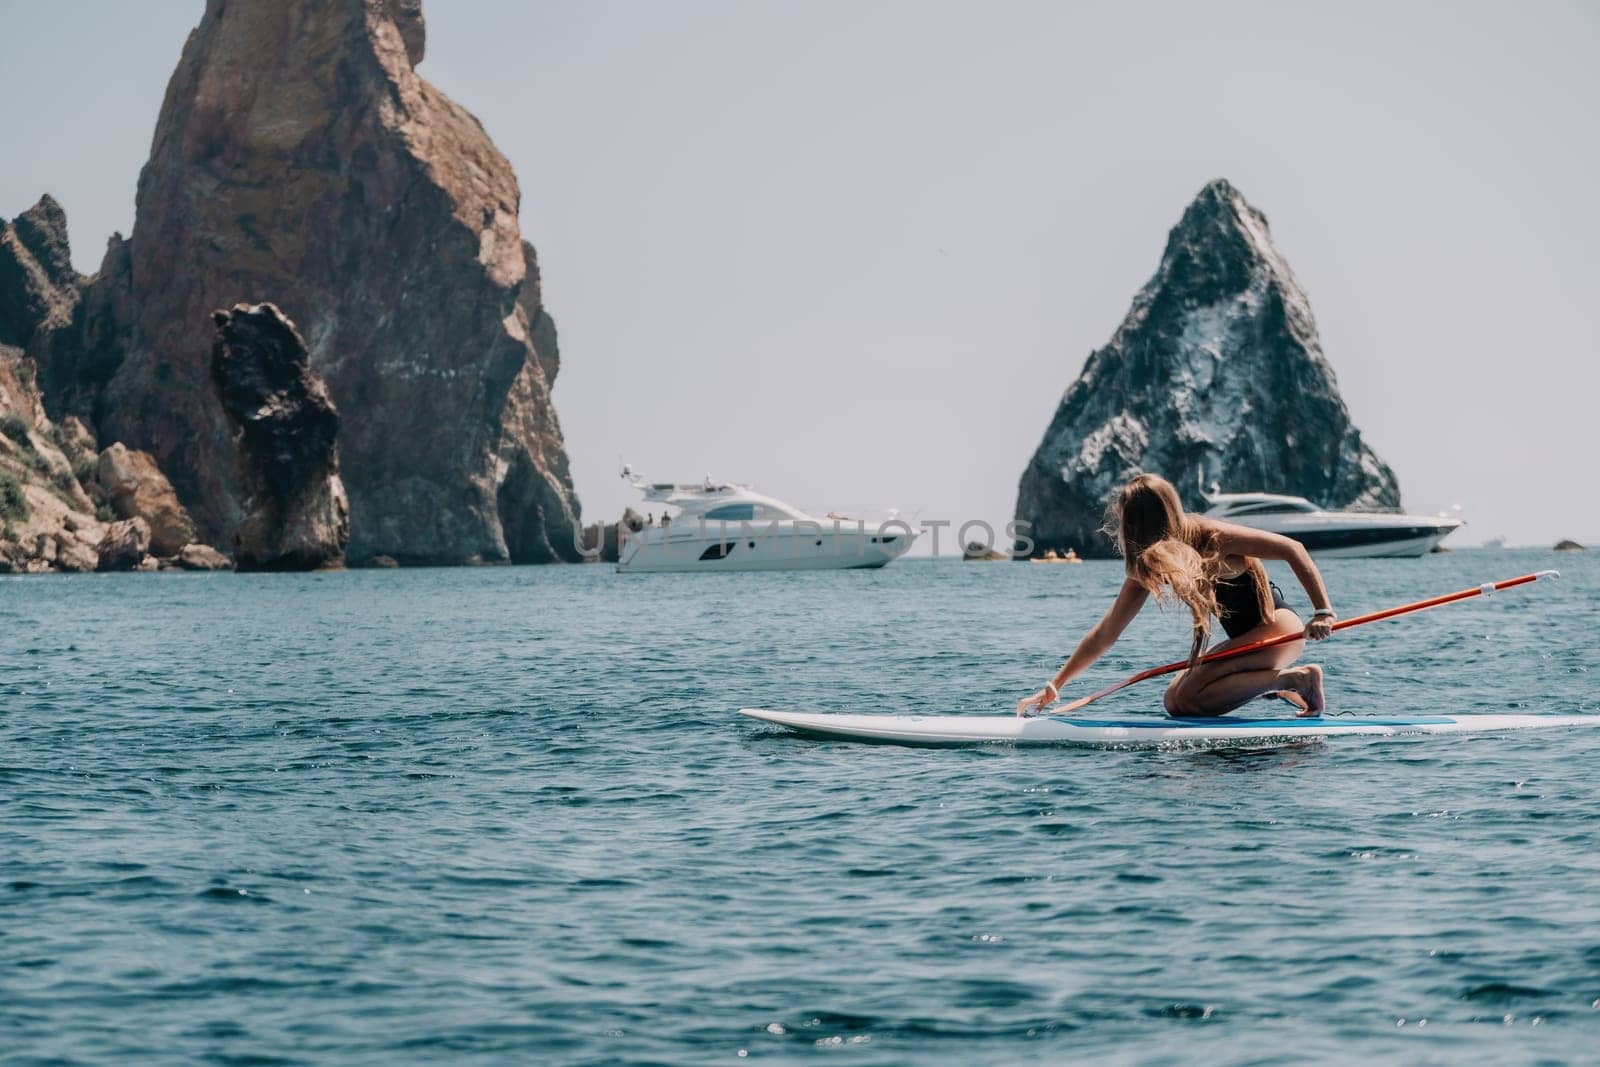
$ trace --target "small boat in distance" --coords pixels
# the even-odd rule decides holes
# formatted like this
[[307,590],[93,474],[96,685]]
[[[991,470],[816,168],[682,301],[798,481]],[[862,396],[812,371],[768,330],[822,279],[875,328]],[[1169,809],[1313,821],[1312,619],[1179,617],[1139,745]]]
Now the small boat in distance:
[[1419,557],[1431,551],[1444,537],[1463,524],[1460,519],[1386,512],[1326,511],[1303,497],[1266,493],[1222,493],[1214,491],[1206,495],[1211,507],[1204,514],[1208,517],[1276,533],[1295,539],[1316,555],[1335,558],[1398,557]]
[[832,514],[820,519],[742,484],[715,482],[708,477],[699,484],[650,483],[624,465],[621,476],[644,494],[644,500],[664,507],[658,519],[639,528],[619,528],[618,572],[700,572],[857,569],[882,567],[905,553],[916,538],[911,525],[895,518],[879,524]]

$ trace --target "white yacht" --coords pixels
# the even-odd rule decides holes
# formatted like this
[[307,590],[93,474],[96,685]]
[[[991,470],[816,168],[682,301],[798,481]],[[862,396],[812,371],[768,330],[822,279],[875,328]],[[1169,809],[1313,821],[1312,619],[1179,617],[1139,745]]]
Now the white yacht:
[[661,507],[641,529],[619,528],[618,572],[700,572],[851,569],[883,567],[910,549],[916,535],[909,523],[895,518],[879,523],[831,514],[821,518],[806,514],[774,498],[757,493],[747,485],[713,482],[709,477],[699,484],[650,483],[625,466],[621,475],[643,493],[645,501]]
[[1416,557],[1424,555],[1461,524],[1461,519],[1382,512],[1326,511],[1302,497],[1265,493],[1213,493],[1206,494],[1210,504],[1205,516],[1280,534],[1301,542],[1311,553],[1325,557]]

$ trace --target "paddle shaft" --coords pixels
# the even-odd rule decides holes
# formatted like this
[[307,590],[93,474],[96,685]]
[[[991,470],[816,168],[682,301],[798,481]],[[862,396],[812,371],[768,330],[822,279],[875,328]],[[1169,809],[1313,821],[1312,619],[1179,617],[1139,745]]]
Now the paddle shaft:
[[[1332,631],[1339,631],[1476,597],[1534,582],[1543,577],[1559,577],[1559,572],[1548,570],[1524,575],[1338,621],[1332,627]],[[1189,662],[1184,660],[1143,671],[1107,688],[1054,710],[1051,714],[1067,714],[1139,682],[1188,668]],[[1303,633],[1295,632],[1204,655],[1199,662],[1206,663],[1223,660],[1303,639]]]

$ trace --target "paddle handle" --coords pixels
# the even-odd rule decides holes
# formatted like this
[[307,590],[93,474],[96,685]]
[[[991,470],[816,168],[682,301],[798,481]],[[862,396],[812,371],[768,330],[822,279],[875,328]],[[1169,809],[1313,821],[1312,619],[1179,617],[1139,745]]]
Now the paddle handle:
[[[1495,592],[1534,582],[1542,578],[1559,578],[1559,571],[1544,570],[1467,589],[1338,621],[1331,628],[1335,632],[1416,612],[1475,597],[1490,595]],[[1190,662],[1183,660],[1143,671],[1107,688],[1049,712],[1053,714],[1067,714],[1137,683],[1187,668]],[[1291,633],[1204,655],[1199,662],[1206,663],[1227,659],[1303,639],[1303,633]]]

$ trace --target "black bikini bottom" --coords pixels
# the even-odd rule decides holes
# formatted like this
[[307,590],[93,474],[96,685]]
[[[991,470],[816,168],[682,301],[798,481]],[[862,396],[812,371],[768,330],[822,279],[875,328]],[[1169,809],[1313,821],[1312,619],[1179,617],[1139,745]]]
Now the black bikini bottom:
[[[1228,638],[1235,638],[1261,625],[1264,621],[1256,610],[1248,617],[1225,614],[1219,619]],[[1289,607],[1281,590],[1275,583],[1269,582],[1274,610]]]

